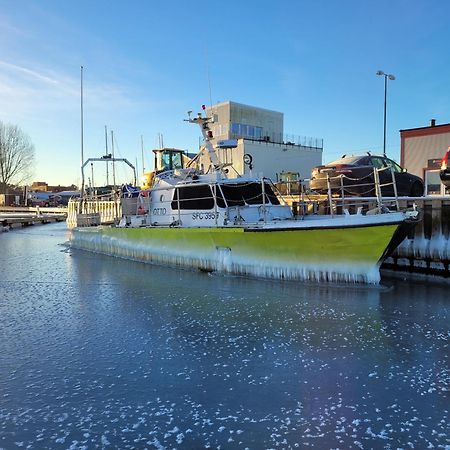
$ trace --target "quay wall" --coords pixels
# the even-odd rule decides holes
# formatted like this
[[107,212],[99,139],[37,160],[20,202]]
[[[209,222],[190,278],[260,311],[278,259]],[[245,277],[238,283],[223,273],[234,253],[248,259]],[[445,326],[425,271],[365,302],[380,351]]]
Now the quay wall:
[[[400,245],[392,256],[383,263],[382,268],[413,273],[419,273],[446,277],[450,277],[450,196],[436,197],[429,197],[419,198],[414,200],[422,215],[422,220],[412,229],[407,237]],[[411,205],[411,200],[399,200],[400,207],[403,208]]]
[[[434,275],[450,278],[450,196],[428,196],[426,197],[398,197],[398,203],[400,210],[411,209],[415,207],[420,211],[421,220],[410,231],[407,237],[390,257],[386,259],[381,268],[404,272]],[[298,195],[288,198],[288,202],[292,207],[295,214],[302,214],[302,209],[308,213],[329,214],[328,200],[321,195],[306,199],[302,204]],[[377,200],[373,198],[345,198],[344,207],[354,214],[359,207],[366,211],[377,207]],[[389,207],[394,207],[396,202],[394,198],[383,198],[383,203]],[[334,212],[341,215],[343,207],[339,199]]]
[[0,232],[8,231],[17,228],[29,226],[37,224],[43,224],[55,222],[64,221],[67,215],[64,208],[14,207],[0,207]]

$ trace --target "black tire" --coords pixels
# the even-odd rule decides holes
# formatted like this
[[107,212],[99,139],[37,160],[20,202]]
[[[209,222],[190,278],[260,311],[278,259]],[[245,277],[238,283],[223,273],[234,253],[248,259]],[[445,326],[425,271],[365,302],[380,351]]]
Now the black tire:
[[411,185],[410,196],[413,197],[419,197],[423,196],[424,190],[424,189],[423,185],[419,182],[414,182],[412,186]]

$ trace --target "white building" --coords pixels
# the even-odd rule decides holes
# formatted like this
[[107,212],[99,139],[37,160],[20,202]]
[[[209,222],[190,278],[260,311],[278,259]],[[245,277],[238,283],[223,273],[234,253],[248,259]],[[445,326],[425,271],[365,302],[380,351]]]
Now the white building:
[[[313,167],[322,164],[323,139],[303,138],[285,135],[283,128],[283,113],[228,101],[206,108],[207,117],[214,117],[214,122],[211,126],[213,134],[213,146],[222,140],[237,139],[237,148],[222,148],[218,150],[218,157],[221,163],[229,164],[229,177],[235,177],[247,174],[252,170],[253,174],[261,173],[274,181],[281,180],[283,173],[290,172],[298,173],[300,178],[309,178]],[[210,165],[210,157],[204,149],[196,159],[199,166],[206,170]],[[244,155],[250,155],[252,160],[251,166],[244,163]]]

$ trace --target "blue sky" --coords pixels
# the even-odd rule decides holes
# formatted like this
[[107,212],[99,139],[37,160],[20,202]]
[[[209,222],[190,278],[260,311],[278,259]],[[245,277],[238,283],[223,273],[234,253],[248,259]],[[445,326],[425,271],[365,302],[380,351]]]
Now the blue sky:
[[36,149],[36,165],[32,179],[55,184],[80,184],[80,66],[84,65],[85,157],[101,156],[104,152],[104,125],[115,131],[117,156],[126,157],[141,168],[141,134],[144,138],[147,167],[151,167],[150,150],[158,146],[158,134],[163,133],[165,145],[196,151],[199,133],[196,128],[183,122],[187,110],[198,111],[201,104],[210,102],[209,81],[213,103],[229,100],[284,112],[285,133],[324,138],[324,163],[343,154],[369,150],[381,154],[383,141],[383,80],[374,73],[380,69],[397,77],[389,83],[387,153],[398,161],[400,143],[399,130],[427,125],[432,117],[439,123],[450,123],[450,21],[450,3],[446,1],[383,0],[373,1],[218,1],[200,2],[172,1],[10,1],[0,0],[0,121],[19,125],[31,137]]

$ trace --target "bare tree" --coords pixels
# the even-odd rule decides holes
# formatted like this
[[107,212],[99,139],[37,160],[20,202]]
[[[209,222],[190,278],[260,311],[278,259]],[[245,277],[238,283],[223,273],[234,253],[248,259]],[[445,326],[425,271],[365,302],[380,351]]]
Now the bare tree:
[[21,130],[18,126],[5,124],[0,120],[0,193],[5,193],[9,185],[14,184],[19,185],[29,179],[34,161],[35,149],[28,135]]

